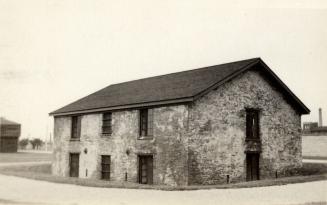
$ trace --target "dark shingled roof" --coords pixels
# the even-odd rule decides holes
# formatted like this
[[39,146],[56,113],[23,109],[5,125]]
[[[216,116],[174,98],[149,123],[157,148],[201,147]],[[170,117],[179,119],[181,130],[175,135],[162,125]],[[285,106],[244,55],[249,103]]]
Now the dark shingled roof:
[[1,117],[0,118],[0,125],[18,125],[20,124],[15,122],[5,119],[7,118]]
[[[64,115],[91,112],[107,110],[130,108],[174,103],[189,102],[194,100],[196,96],[199,96],[207,90],[216,85],[223,82],[238,73],[262,61],[260,58],[255,58],[236,62],[224,64],[186,71],[148,78],[111,85],[68,105],[53,112],[49,115]],[[292,92],[296,100],[299,101]],[[304,110],[308,109],[300,102],[305,108]]]

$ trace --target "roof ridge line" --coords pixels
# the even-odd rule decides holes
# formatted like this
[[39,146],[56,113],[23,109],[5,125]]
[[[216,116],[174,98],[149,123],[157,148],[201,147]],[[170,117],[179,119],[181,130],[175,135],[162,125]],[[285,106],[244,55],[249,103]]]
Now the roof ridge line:
[[198,68],[195,68],[187,70],[181,71],[170,73],[159,75],[137,79],[127,81],[119,83],[111,84],[106,87],[117,85],[123,84],[125,83],[138,81],[148,79],[159,77],[171,75],[187,72],[191,72],[197,70],[203,69],[210,68],[217,66],[220,66],[230,64],[239,63],[245,61],[259,60],[262,58],[258,57],[254,57],[256,58],[251,58],[237,61],[229,62],[228,63],[216,64],[211,66],[207,66]]

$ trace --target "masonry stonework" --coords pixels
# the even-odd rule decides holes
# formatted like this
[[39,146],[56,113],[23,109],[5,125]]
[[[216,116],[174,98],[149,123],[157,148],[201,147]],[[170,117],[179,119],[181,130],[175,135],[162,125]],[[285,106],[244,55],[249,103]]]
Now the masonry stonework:
[[267,81],[259,71],[249,71],[242,74],[196,101],[190,107],[189,144],[189,184],[215,184],[227,182],[227,174],[230,182],[246,181],[246,149],[246,114],[245,109],[250,108],[259,109],[261,147],[260,162],[260,179],[276,177],[276,171],[279,176],[285,175],[288,171],[301,166],[301,116],[284,98],[282,94]]
[[71,116],[55,117],[54,134],[54,161],[52,167],[53,174],[63,176],[69,176],[69,153],[80,153],[79,177],[86,178],[101,179],[101,155],[111,155],[111,161],[110,180],[138,182],[138,155],[148,154],[153,155],[153,184],[178,186],[196,184],[218,184],[227,182],[227,176],[231,182],[246,181],[246,148],[249,144],[245,141],[246,133],[245,108],[252,108],[259,109],[261,149],[260,158],[260,179],[275,177],[287,175],[288,171],[301,166],[301,116],[287,101],[277,88],[271,85],[259,71],[247,71],[190,104],[166,106],[153,108],[153,139],[139,139],[139,113],[138,109],[116,111],[112,111],[112,135],[106,136],[101,134],[102,120],[102,114],[100,113],[82,115],[81,126],[81,136],[79,141],[71,141]]
[[80,141],[70,141],[71,117],[55,117],[55,142],[53,170],[54,175],[69,176],[69,153],[80,153],[79,177],[84,178],[89,178],[100,179],[101,175],[101,155],[111,155],[111,168],[110,179],[114,181],[125,181],[127,176],[127,181],[134,182],[138,182],[138,155],[144,155],[148,154],[153,155],[154,161],[154,184],[177,185],[187,185],[187,137],[186,133],[188,114],[188,108],[184,105],[155,108],[153,110],[154,120],[154,133],[152,139],[139,139],[139,114],[138,110],[119,111],[113,112],[112,116],[113,132],[111,136],[103,136],[101,132],[102,120],[102,114],[90,114],[82,116],[81,133]]

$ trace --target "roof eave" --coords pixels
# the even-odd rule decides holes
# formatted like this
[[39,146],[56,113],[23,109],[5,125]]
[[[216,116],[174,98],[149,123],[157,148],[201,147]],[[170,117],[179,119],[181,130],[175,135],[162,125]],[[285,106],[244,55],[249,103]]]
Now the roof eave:
[[86,114],[102,112],[110,111],[114,111],[126,109],[133,109],[147,107],[152,107],[164,105],[181,104],[192,102],[194,101],[194,97],[187,97],[185,98],[175,99],[159,101],[148,102],[133,104],[116,106],[99,108],[91,109],[78,110],[74,111],[62,112],[52,112],[48,115],[56,117],[60,116],[64,116],[73,115]]

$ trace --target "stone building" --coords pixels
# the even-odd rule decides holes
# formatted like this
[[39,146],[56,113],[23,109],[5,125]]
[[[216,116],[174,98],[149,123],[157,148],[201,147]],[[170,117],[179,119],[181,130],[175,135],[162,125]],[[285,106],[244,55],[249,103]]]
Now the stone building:
[[301,167],[301,115],[311,112],[273,72],[260,58],[257,58],[154,77],[111,85],[51,113],[54,117],[54,159],[52,170],[54,175],[121,181],[127,181],[139,183],[179,186],[197,184],[214,184],[271,178],[282,176],[295,168]]

